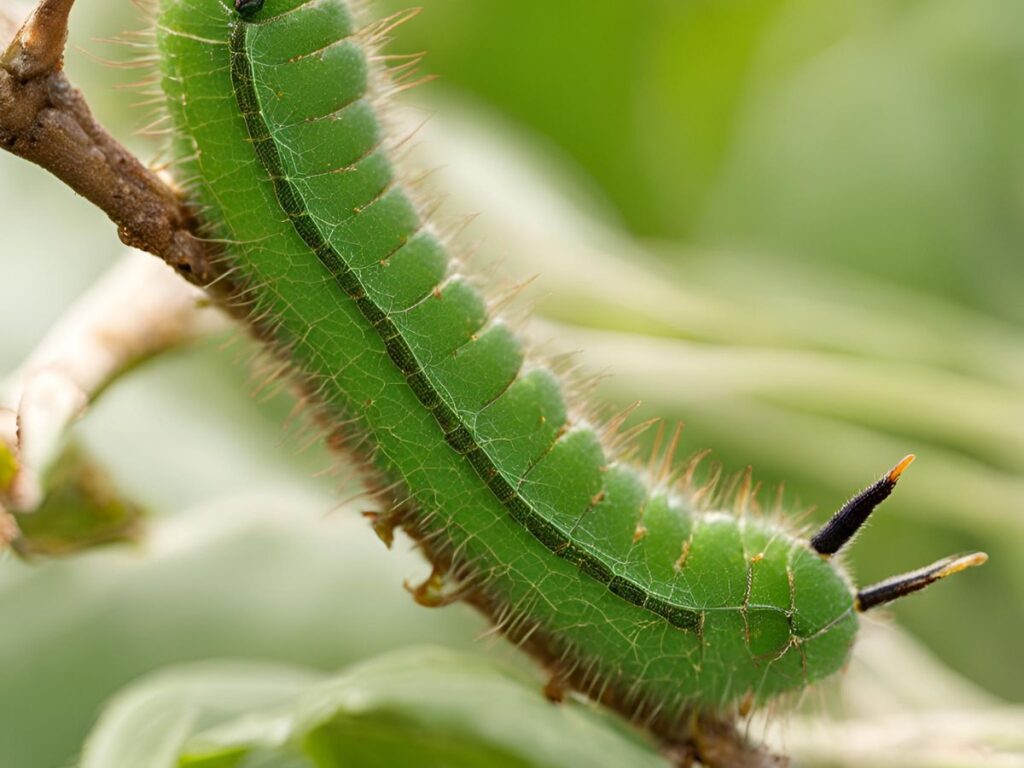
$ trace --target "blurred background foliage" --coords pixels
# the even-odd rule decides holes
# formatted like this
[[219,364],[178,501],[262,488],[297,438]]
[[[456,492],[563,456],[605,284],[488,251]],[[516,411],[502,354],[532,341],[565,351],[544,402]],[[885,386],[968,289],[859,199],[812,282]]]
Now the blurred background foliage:
[[[450,213],[479,212],[465,238],[509,280],[540,274],[529,294],[538,311],[529,331],[546,353],[578,348],[584,369],[603,374],[597,396],[609,412],[642,398],[641,413],[687,421],[686,448],[711,448],[728,475],[750,465],[769,491],[785,480],[787,507],[819,522],[847,496],[910,451],[920,456],[896,494],[850,552],[859,581],[875,580],[957,551],[985,549],[991,562],[891,611],[922,645],[876,626],[913,660],[891,668],[887,688],[916,687],[894,709],[1024,701],[1024,262],[1024,7],[1013,0],[559,0],[421,0],[424,12],[397,31],[393,52],[429,51],[425,68],[440,80],[402,99],[418,106],[396,121],[425,122],[415,161],[439,169],[432,180]],[[0,561],[0,752],[11,765],[44,768],[73,761],[107,697],[148,672],[179,662],[231,657],[331,671],[390,649],[427,642],[520,665],[501,643],[473,642],[484,624],[462,606],[431,613],[412,605],[400,583],[425,571],[404,540],[386,554],[361,519],[353,479],[321,450],[279,427],[291,407],[287,394],[253,399],[247,341],[217,339],[149,364],[110,389],[75,435],[153,517],[139,545],[105,548],[61,562]],[[38,170],[0,154],[0,371],[12,371],[60,314],[123,251],[112,228],[96,211]],[[67,67],[104,122],[148,158],[155,144],[131,132],[147,122],[133,92],[112,87],[139,79],[140,70],[108,68],[95,57],[122,59],[129,53],[96,41],[141,26],[132,4],[78,0]],[[855,718],[878,708],[881,688],[867,683],[887,654],[877,652],[847,675],[837,717]],[[303,687],[289,674],[270,672],[289,692]],[[216,743],[250,743],[237,733]]]

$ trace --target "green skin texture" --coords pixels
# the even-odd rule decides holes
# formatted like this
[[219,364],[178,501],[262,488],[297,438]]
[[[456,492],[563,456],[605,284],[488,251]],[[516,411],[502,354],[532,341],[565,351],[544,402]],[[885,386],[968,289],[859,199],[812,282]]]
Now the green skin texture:
[[361,453],[384,484],[400,483],[406,525],[514,640],[523,642],[570,682],[667,735],[682,727],[689,712],[724,713],[748,696],[759,702],[830,675],[845,664],[857,629],[853,590],[838,567],[768,520],[697,511],[685,492],[655,485],[601,444],[597,429],[572,415],[557,377],[541,364],[526,360],[518,339],[489,313],[477,290],[455,272],[448,254],[393,176],[378,115],[367,45],[343,0],[272,0],[246,21],[225,0],[162,0],[157,29],[163,86],[176,131],[172,144],[181,174],[216,236],[227,240],[226,266],[242,281],[254,324],[291,362],[329,424],[351,423]]

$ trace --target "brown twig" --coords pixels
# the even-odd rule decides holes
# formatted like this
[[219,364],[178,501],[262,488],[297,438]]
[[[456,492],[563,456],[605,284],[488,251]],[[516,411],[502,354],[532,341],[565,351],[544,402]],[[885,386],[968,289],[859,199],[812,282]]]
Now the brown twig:
[[69,14],[75,0],[42,0],[0,58],[0,147],[45,168],[104,211],[117,226],[121,241],[160,257],[195,284],[207,285],[217,277],[213,249],[196,236],[197,219],[177,193],[112,137],[94,118],[82,94],[70,84],[62,69]]
[[120,260],[66,312],[18,369],[0,384],[0,451],[5,449],[18,462],[13,475],[7,470],[6,487],[0,482],[0,504],[15,513],[34,512],[44,501],[44,479],[63,453],[69,428],[111,383],[146,359],[194,341],[224,326],[225,318],[211,309],[201,310],[202,292],[187,284],[151,257],[132,251]]

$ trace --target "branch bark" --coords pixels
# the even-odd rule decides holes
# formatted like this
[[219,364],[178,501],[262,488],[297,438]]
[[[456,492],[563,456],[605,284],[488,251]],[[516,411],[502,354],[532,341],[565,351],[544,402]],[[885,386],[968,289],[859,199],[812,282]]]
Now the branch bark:
[[5,447],[18,463],[16,471],[6,484],[0,482],[0,503],[15,512],[32,512],[44,499],[40,480],[59,455],[68,430],[98,394],[122,374],[148,358],[189,343],[225,326],[224,316],[210,308],[200,309],[204,296],[149,257],[133,252],[118,262],[108,274],[71,307],[19,369],[0,385],[0,449]]
[[68,19],[74,0],[42,0],[0,58],[0,147],[44,168],[103,210],[117,226],[122,242],[160,257],[193,283],[205,287],[217,278],[214,248],[197,236],[199,222],[193,211],[171,187],[120,144],[94,118],[82,94],[70,83],[63,71],[63,54],[67,35]]
[[[219,272],[216,247],[198,235],[200,220],[178,192],[134,156],[96,121],[85,99],[63,73],[63,58],[73,0],[41,0],[0,56],[0,148],[43,167],[106,213],[116,226],[122,242],[159,257],[189,281],[209,291],[215,284],[217,297],[231,294],[231,287]],[[144,354],[163,343],[174,344],[198,330],[193,317],[173,327],[172,339],[144,340],[120,348],[97,378],[76,376],[77,367],[45,381],[37,375],[18,395],[16,408],[0,404],[0,548],[17,534],[17,526],[1,504],[30,510],[40,499],[36,473],[55,440],[99,387],[119,370],[132,353]],[[48,407],[60,398],[54,413],[36,423],[29,393],[49,394]],[[195,301],[182,289],[157,301],[159,311],[166,310],[168,300],[187,316]],[[16,27],[8,9],[0,9],[0,47]],[[151,286],[138,285],[138,296],[150,298],[166,282],[159,279]],[[168,317],[137,325],[153,330]],[[97,342],[82,349],[100,354],[104,344]]]

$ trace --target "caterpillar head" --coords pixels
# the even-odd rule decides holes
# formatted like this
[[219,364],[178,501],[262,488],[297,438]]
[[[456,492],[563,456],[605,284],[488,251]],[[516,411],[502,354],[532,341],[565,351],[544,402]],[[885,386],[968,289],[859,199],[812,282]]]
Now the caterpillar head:
[[235,0],[234,6],[237,13],[244,19],[250,19],[263,8],[265,0]]

